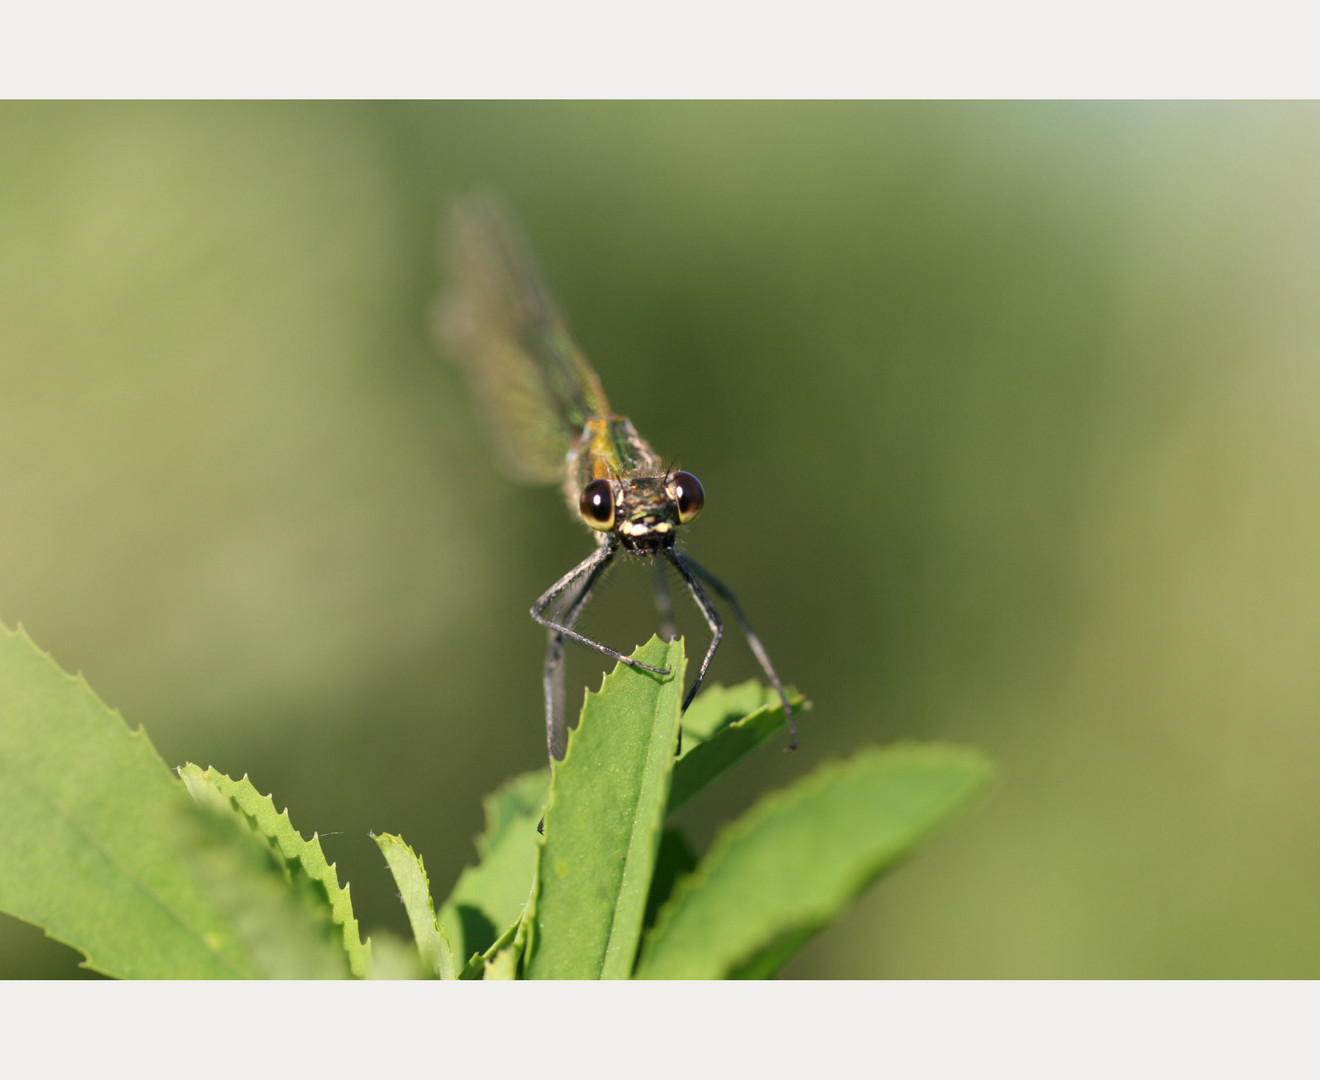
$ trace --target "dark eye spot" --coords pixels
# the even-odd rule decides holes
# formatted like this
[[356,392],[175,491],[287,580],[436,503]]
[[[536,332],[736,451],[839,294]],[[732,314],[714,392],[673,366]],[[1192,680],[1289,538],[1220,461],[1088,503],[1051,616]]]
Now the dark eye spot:
[[615,510],[613,490],[609,481],[605,479],[595,479],[588,483],[583,489],[579,502],[579,512],[585,523],[592,528],[601,531],[608,531],[613,527],[615,519]]
[[680,523],[685,524],[693,520],[701,511],[704,505],[704,491],[700,482],[693,474],[683,471],[677,471],[670,475],[669,487],[677,510]]

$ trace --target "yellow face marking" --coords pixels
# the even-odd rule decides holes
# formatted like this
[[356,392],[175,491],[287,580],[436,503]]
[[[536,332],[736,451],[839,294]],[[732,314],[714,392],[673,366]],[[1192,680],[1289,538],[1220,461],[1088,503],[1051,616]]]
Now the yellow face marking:
[[671,523],[664,521],[659,521],[651,523],[636,522],[624,520],[618,523],[616,527],[618,532],[626,536],[634,537],[655,534],[667,534],[673,531],[673,527]]

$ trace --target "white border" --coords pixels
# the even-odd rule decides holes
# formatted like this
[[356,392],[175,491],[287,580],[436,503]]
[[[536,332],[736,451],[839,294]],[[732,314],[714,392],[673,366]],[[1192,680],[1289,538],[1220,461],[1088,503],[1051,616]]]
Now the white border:
[[642,5],[596,0],[340,3],[234,0],[226,4],[50,0],[6,9],[0,90],[5,97],[535,97],[1292,97],[1313,95],[1320,86],[1306,7],[1269,0],[1249,6],[1121,0],[1103,5],[943,0],[898,4],[827,1],[806,5],[694,0]]

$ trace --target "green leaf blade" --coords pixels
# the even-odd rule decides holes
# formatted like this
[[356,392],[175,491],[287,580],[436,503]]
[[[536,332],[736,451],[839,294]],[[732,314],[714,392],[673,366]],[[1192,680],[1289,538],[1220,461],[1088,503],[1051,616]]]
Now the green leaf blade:
[[246,818],[214,789],[203,783],[203,794],[181,848],[181,858],[204,888],[208,899],[240,942],[261,977],[276,979],[344,979],[351,971],[324,890],[304,874],[293,872],[277,850],[252,829]]
[[[327,863],[316,834],[307,840],[292,826],[287,809],[277,813],[271,795],[261,795],[246,776],[237,781],[211,768],[205,770],[188,763],[178,771],[188,791],[199,804],[221,809],[227,806],[284,866],[286,878],[296,891],[304,891],[328,923],[332,924],[348,969],[354,977],[365,978],[371,970],[370,948],[361,941],[347,886],[340,887],[335,867]],[[245,918],[240,894],[231,897],[230,907],[235,918]],[[309,972],[279,977],[313,977]],[[325,966],[321,963],[317,969],[324,973]]]
[[453,953],[446,935],[438,925],[435,917],[428,879],[421,859],[399,836],[384,834],[373,837],[385,857],[397,885],[410,923],[423,968],[427,973],[441,979],[456,979]]
[[716,683],[706,685],[683,715],[682,723],[685,757],[688,749],[713,737],[717,732],[763,707],[778,702],[778,694],[754,678],[731,687]]
[[83,952],[91,969],[120,978],[255,978],[261,972],[212,904],[181,854],[181,838],[196,813],[189,797],[140,729],[130,732],[118,714],[103,704],[83,679],[68,676],[20,630],[0,629],[0,822],[0,909],[43,928],[49,936]]
[[662,677],[621,664],[606,678],[599,693],[588,695],[579,726],[571,733],[565,759],[555,764],[540,856],[533,933],[527,965],[529,978],[628,978],[634,964],[663,825],[674,763],[685,667],[681,641],[666,643],[654,638],[634,654],[636,660],[671,672]]
[[[712,687],[695,701],[683,719],[684,753],[675,765],[668,812],[673,813],[742,758],[770,739],[785,726],[783,706],[776,691],[753,680],[732,688]],[[808,704],[801,694],[789,690],[790,702],[796,715],[801,716]]]
[[990,783],[993,768],[975,751],[943,745],[900,745],[863,751],[849,761],[826,764],[793,785],[764,799],[720,834],[693,874],[679,883],[646,940],[637,973],[638,978],[713,978],[766,976],[876,878],[912,852],[937,829],[962,810]]

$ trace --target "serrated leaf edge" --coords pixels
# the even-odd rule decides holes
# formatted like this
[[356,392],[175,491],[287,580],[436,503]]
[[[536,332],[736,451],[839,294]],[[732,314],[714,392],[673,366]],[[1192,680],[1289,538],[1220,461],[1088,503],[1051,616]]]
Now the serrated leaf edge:
[[[357,921],[352,912],[349,884],[339,885],[335,864],[328,863],[319,844],[319,834],[314,832],[310,839],[305,838],[292,826],[287,807],[281,812],[275,812],[272,796],[259,793],[246,774],[238,781],[210,767],[204,770],[191,762],[178,768],[181,779],[187,773],[220,793],[235,812],[242,816],[252,831],[263,838],[281,857],[288,868],[295,863],[306,876],[323,888],[330,907],[332,923],[340,928],[343,946],[354,978],[366,978],[370,970],[370,939],[361,940]],[[259,810],[269,812],[276,824],[273,830],[264,829],[259,819]]]
[[[127,722],[119,709],[105,702],[80,671],[71,673],[54,657],[53,652],[42,647],[27,631],[20,620],[12,629],[0,620],[0,633],[20,641],[56,673],[97,706],[118,721],[128,738],[141,744],[161,769],[163,776],[168,777],[171,771],[155,746],[143,725],[132,726]],[[137,873],[124,867],[118,856],[98,843],[95,847],[110,863],[120,868],[141,890],[145,897],[179,925],[189,930],[217,962],[228,968],[236,975],[241,974],[216,946],[213,935],[200,930],[184,918],[153,889],[142,882]],[[78,966],[115,978],[121,977],[121,973],[111,972],[85,945],[69,940],[38,922],[31,922],[39,927],[47,938],[69,948],[83,956]],[[40,797],[68,820],[65,808],[49,802],[46,795],[29,786],[35,797]]]
[[[425,898],[425,916],[429,921],[428,929],[435,933],[439,946],[438,954],[429,965],[421,941],[414,925],[414,943],[422,963],[439,979],[457,978],[453,950],[445,931],[436,918],[435,907],[423,859],[398,834],[372,834],[372,837],[384,856],[396,884],[402,891],[403,883],[390,860],[387,846],[398,846],[415,862]],[[400,898],[403,902],[411,924],[414,918],[414,912],[400,892]]]

